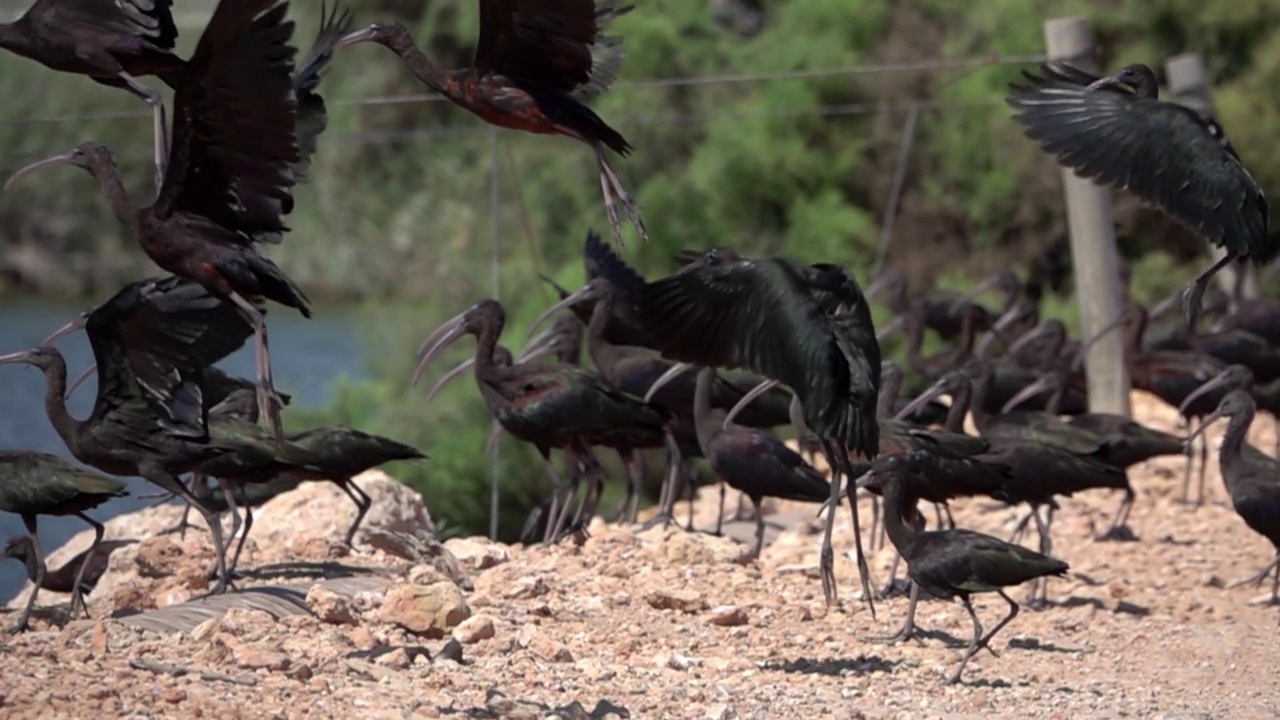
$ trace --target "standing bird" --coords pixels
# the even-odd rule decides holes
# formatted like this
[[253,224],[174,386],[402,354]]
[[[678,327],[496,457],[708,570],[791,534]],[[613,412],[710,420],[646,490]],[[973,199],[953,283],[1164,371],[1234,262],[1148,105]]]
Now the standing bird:
[[168,166],[158,198],[151,206],[140,208],[128,197],[112,152],[99,142],[86,142],[68,154],[30,164],[6,181],[6,188],[25,175],[53,165],[74,164],[96,177],[117,219],[130,230],[149,257],[164,270],[199,283],[213,293],[232,301],[255,329],[260,409],[280,438],[279,403],[274,402],[264,314],[250,300],[261,298],[273,300],[310,316],[309,300],[275,263],[256,251],[258,241],[275,241],[285,230],[280,205],[291,201],[292,165],[300,159],[295,134],[296,105],[292,77],[295,48],[289,44],[295,24],[284,19],[288,5],[274,0],[221,0],[201,37],[175,95],[173,162]]
[[[65,516],[74,515],[94,528],[95,536],[90,552],[102,542],[104,526],[86,515],[84,511],[97,507],[112,498],[127,495],[127,487],[124,483],[73,465],[51,454],[31,451],[0,451],[0,511],[19,514],[30,537],[35,564],[34,587],[24,610],[11,631],[18,632],[26,629],[31,611],[46,574],[46,568],[37,530],[37,515]],[[88,557],[80,565],[73,584],[71,609],[72,615],[84,604],[81,589]]]
[[1201,116],[1190,108],[1158,100],[1158,88],[1154,72],[1144,64],[1129,65],[1113,75],[1101,78],[1057,61],[1041,65],[1039,76],[1023,72],[1030,85],[1013,85],[1006,102],[1020,111],[1015,117],[1029,137],[1081,177],[1129,191],[1224,251],[1226,255],[1197,277],[1183,292],[1183,306],[1188,326],[1194,331],[1200,314],[1203,295],[1212,276],[1234,259],[1262,266],[1280,254],[1280,243],[1269,237],[1268,203],[1260,186],[1246,170],[1218,122]]
[[[918,496],[914,483],[922,464],[933,461],[926,453],[914,453],[905,457],[889,459],[858,481],[860,485],[878,484],[882,488],[885,511],[885,525],[891,541],[907,563],[909,576],[925,592],[937,597],[960,599],[973,622],[974,635],[958,668],[946,681],[950,684],[958,683],[968,661],[983,647],[991,651],[989,640],[1018,615],[1019,605],[1004,592],[1004,588],[1051,575],[1063,576],[1069,568],[1067,563],[984,534],[962,529],[924,531],[915,506]],[[980,592],[996,592],[1009,604],[1010,612],[985,636],[970,599],[971,595]]]
[[15,559],[23,564],[28,579],[41,590],[72,595],[79,588],[82,605],[84,597],[91,593],[107,569],[110,556],[117,549],[138,542],[131,539],[120,539],[98,542],[67,561],[60,568],[53,570],[46,569],[42,579],[38,579],[41,566],[35,543],[31,537],[18,535],[10,538],[0,552],[0,559]]
[[[880,351],[868,305],[856,281],[840,266],[825,264],[806,266],[784,258],[743,259],[729,249],[715,249],[668,277],[646,284],[637,306],[639,319],[665,357],[704,366],[746,368],[790,386],[802,411],[803,423],[820,437],[829,467],[833,468],[831,499],[819,566],[828,605],[837,603],[831,539],[834,525],[834,507],[840,502],[840,476],[850,477],[850,452],[872,459],[878,452],[879,429],[876,417],[881,368]],[[855,492],[851,496],[856,559],[866,601],[874,614],[868,569],[861,542]]]
[[155,178],[157,190],[161,187],[168,156],[167,125],[162,95],[139,80],[141,76],[154,75],[174,89],[183,83],[186,62],[172,52],[178,32],[172,16],[172,0],[37,0],[17,21],[0,25],[0,46],[16,54],[36,61],[54,70],[88,76],[101,84],[125,89],[146,102],[153,109]]
[[395,52],[420,82],[492,125],[539,134],[563,135],[590,145],[596,154],[607,215],[616,243],[623,243],[615,196],[622,203],[644,242],[649,237],[637,206],[616,175],[605,154],[606,147],[625,157],[632,150],[625,138],[579,100],[600,96],[615,82],[624,58],[621,38],[602,35],[603,25],[633,9],[632,5],[621,6],[618,0],[480,0],[480,35],[472,67],[454,70],[437,67],[415,44],[407,29],[399,22],[380,22],[342,38],[340,46],[373,41]]
[[[775,437],[763,431],[729,423],[723,410],[712,408],[711,397],[715,374],[715,368],[705,367],[698,371],[694,397],[694,419],[698,441],[716,476],[748,497],[756,511],[756,543],[753,554],[758,558],[763,546],[765,523],[761,501],[766,495],[783,499],[821,503],[829,499],[830,486],[824,475],[806,463],[801,456]],[[649,391],[650,395],[667,382],[693,366],[678,363],[655,382]]]
[[1276,558],[1258,574],[1242,583],[1261,584],[1269,574],[1275,573],[1269,605],[1280,605],[1280,462],[1262,453],[1244,441],[1256,411],[1255,403],[1251,396],[1243,390],[1234,390],[1223,397],[1218,407],[1194,432],[1193,436],[1201,434],[1210,423],[1222,417],[1231,418],[1223,437],[1220,452],[1221,473],[1235,510],[1250,528],[1270,540],[1276,549]]

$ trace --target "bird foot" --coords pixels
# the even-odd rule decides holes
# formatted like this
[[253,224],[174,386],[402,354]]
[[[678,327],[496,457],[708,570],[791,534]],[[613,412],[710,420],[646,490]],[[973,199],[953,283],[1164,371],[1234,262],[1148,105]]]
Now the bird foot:
[[659,513],[652,518],[641,524],[640,529],[642,532],[651,529],[657,525],[662,524],[664,528],[668,528],[676,522],[674,516],[668,513]]
[[1280,606],[1280,595],[1272,594],[1268,594],[1251,599],[1247,603],[1248,605],[1256,607],[1273,607]]
[[834,553],[831,547],[823,547],[820,554],[820,572],[826,604],[830,608],[839,607],[839,600],[834,573]]
[[16,635],[29,629],[28,618],[23,618],[7,629],[9,634]]
[[1033,611],[1041,611],[1047,608],[1049,604],[1047,599],[1036,596],[1032,596],[1023,601],[1022,606],[1027,609]]
[[1130,527],[1126,525],[1112,527],[1105,533],[1095,538],[1096,542],[1137,542],[1139,539]]
[[904,596],[909,595],[911,584],[909,579],[899,578],[892,580],[883,587],[877,595],[877,599],[882,600],[898,596]]
[[887,636],[867,636],[862,638],[863,641],[868,643],[889,645],[896,645],[909,640],[914,640],[918,643],[922,643],[919,632],[913,624],[905,626],[895,634]]

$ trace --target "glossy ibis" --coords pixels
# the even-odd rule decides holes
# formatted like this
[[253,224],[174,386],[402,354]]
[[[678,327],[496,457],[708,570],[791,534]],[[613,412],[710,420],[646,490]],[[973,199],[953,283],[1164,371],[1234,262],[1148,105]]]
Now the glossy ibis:
[[113,2],[98,0],[37,0],[16,22],[0,24],[0,47],[56,70],[86,76],[102,84],[127,90],[152,106],[154,123],[154,159],[157,190],[161,185],[168,156],[167,125],[162,95],[138,79],[151,74],[175,89],[182,86],[187,62],[173,53],[178,31],[172,16],[172,0],[117,0]]
[[107,569],[110,555],[117,549],[138,542],[133,539],[100,541],[73,557],[57,569],[46,570],[41,580],[39,576],[41,560],[34,542],[29,536],[14,536],[9,539],[0,553],[0,559],[15,559],[23,563],[27,577],[39,590],[68,594],[74,594],[78,587],[82,606],[84,597],[91,593]]
[[397,54],[420,82],[490,124],[537,134],[563,135],[590,145],[596,154],[607,215],[614,238],[621,245],[622,235],[614,198],[621,202],[643,240],[648,241],[648,234],[635,202],[624,188],[605,154],[606,147],[625,157],[632,150],[625,138],[579,100],[602,95],[614,82],[625,58],[621,38],[603,35],[604,25],[634,8],[614,0],[480,0],[480,34],[472,67],[453,70],[438,67],[416,46],[408,30],[398,22],[378,22],[341,39],[343,46],[369,41],[380,44]]
[[[928,454],[915,453],[899,458],[893,458],[859,480],[859,485],[881,484],[885,506],[885,524],[891,541],[907,563],[909,576],[924,592],[937,597],[960,599],[973,622],[974,634],[958,668],[946,681],[950,684],[958,683],[968,661],[982,648],[990,649],[989,640],[1018,615],[1019,605],[1005,593],[1004,588],[1047,576],[1064,576],[1069,568],[1067,563],[984,534],[962,529],[922,531],[922,521],[908,522],[908,517],[916,516],[915,504],[920,494],[915,486],[920,465],[932,461]],[[969,598],[973,593],[996,592],[1009,604],[1009,613],[986,635]]]
[[[481,394],[495,417],[509,434],[538,447],[558,492],[564,486],[550,460],[550,448],[562,448],[575,457],[591,457],[590,445],[612,446],[622,436],[633,442],[636,433],[665,438],[665,425],[671,417],[666,410],[617,389],[596,373],[557,363],[530,363],[501,367],[494,362],[494,351],[505,322],[505,312],[496,300],[483,300],[434,330],[422,343],[425,350],[414,376],[415,382],[431,361],[447,347],[468,333],[478,338],[473,372]],[[550,523],[548,539],[556,532]]]
[[282,204],[291,201],[292,167],[300,158],[296,140],[296,107],[292,77],[295,48],[289,44],[295,25],[284,18],[288,5],[274,0],[222,0],[215,10],[185,71],[184,80],[176,91],[173,155],[155,203],[141,208],[130,199],[111,151],[99,142],[84,143],[70,153],[28,165],[9,178],[6,187],[28,174],[53,165],[73,164],[95,175],[117,219],[131,231],[145,252],[162,269],[196,281],[215,294],[231,300],[255,329],[260,412],[281,436],[278,404],[271,400],[272,385],[264,315],[250,300],[264,297],[311,316],[307,297],[274,262],[255,250],[258,241],[275,241],[286,229],[280,212]]
[[[86,515],[85,511],[97,507],[112,498],[127,495],[127,486],[122,482],[73,465],[51,454],[31,451],[0,451],[0,511],[19,514],[30,537],[32,558],[26,563],[35,563],[34,588],[22,613],[11,631],[19,632],[25,629],[38,592],[46,578],[46,566],[37,531],[38,515],[66,516],[74,515],[91,526],[96,534],[90,551],[102,542],[104,526]],[[72,587],[71,613],[73,617],[79,607],[83,607],[82,584],[88,561],[88,557],[79,565]]]
[[[895,315],[903,315],[914,310],[921,314],[927,327],[937,333],[943,341],[951,342],[961,336],[964,314],[960,312],[956,300],[961,296],[957,291],[936,289],[913,296],[910,292],[906,273],[899,268],[892,267],[886,269],[867,286],[866,295],[869,300],[885,294],[886,304]],[[989,328],[994,316],[985,307],[977,306],[977,329],[981,331]]]
[[878,341],[884,339],[899,329],[904,329],[908,337],[906,353],[907,362],[914,371],[932,380],[960,366],[973,355],[974,343],[978,329],[976,323],[980,310],[974,305],[967,302],[959,306],[958,314],[963,318],[957,344],[927,357],[921,355],[926,327],[925,320],[919,305],[880,329],[876,336]]
[[1222,417],[1230,418],[1220,449],[1221,474],[1235,510],[1250,528],[1270,540],[1276,549],[1276,558],[1258,574],[1244,582],[1260,585],[1269,574],[1276,573],[1268,605],[1280,604],[1280,462],[1258,451],[1244,440],[1255,414],[1255,403],[1248,393],[1241,390],[1233,390],[1224,397],[1215,411],[1209,415],[1193,434],[1200,434],[1212,422]]
[[[199,388],[183,378],[198,373],[242,347],[253,331],[234,306],[193,281],[174,276],[152,278],[128,284],[105,302],[85,312],[46,338],[42,345],[51,346],[59,339],[83,328],[88,332],[98,363],[115,336],[136,338],[137,352],[122,351],[122,359],[152,408],[161,427],[180,437],[200,438],[206,436],[204,404]],[[67,397],[97,365],[97,361],[66,389]]]
[[1019,111],[1014,118],[1024,126],[1024,132],[1061,163],[1084,178],[1127,190],[1225,251],[1225,255],[1184,290],[1183,305],[1188,327],[1196,329],[1203,295],[1212,276],[1230,262],[1247,260],[1261,267],[1280,253],[1280,244],[1268,236],[1268,203],[1260,186],[1246,170],[1219,123],[1179,104],[1159,101],[1156,77],[1147,65],[1131,64],[1113,75],[1101,78],[1058,61],[1041,65],[1039,76],[1023,71],[1028,85],[1013,84],[1007,102]]
[[[742,492],[751,500],[756,512],[756,544],[753,553],[758,557],[763,545],[765,524],[761,502],[766,496],[784,499],[819,503],[829,500],[830,484],[824,475],[806,463],[800,456],[775,437],[765,432],[726,422],[725,412],[712,408],[711,397],[715,368],[702,367],[697,374],[694,402],[694,416],[698,441],[716,476],[730,486]],[[651,392],[693,366],[678,363],[655,382]]]
[[[876,411],[879,390],[880,354],[869,307],[856,281],[842,268],[828,263],[806,266],[784,258],[740,258],[731,250],[715,249],[673,275],[647,284],[637,306],[639,318],[666,357],[704,366],[745,368],[788,385],[802,408],[804,424],[818,435],[833,476],[831,486],[832,510],[841,496],[840,476],[849,477],[850,452],[873,458],[879,445]],[[835,512],[828,512],[820,566],[827,603],[837,603],[831,538]],[[862,548],[856,502],[851,500],[856,556],[866,601],[874,614],[868,569]]]

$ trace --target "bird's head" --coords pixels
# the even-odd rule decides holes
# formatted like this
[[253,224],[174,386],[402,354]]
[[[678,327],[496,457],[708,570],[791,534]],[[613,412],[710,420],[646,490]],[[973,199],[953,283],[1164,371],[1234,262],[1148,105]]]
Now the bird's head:
[[559,302],[550,307],[536,319],[530,327],[529,332],[530,336],[551,317],[561,310],[581,305],[592,306],[598,302],[612,299],[614,292],[612,284],[604,278],[596,278],[591,280],[579,290],[566,296]]
[[1232,391],[1238,390],[1246,391],[1253,387],[1254,376],[1251,370],[1245,366],[1236,364],[1229,366],[1208,379],[1185,398],[1178,408],[1180,414],[1185,415],[1187,410],[1195,401],[1216,390],[1225,389]]
[[28,364],[45,371],[62,366],[65,370],[65,362],[63,357],[57,349],[45,346],[40,346],[29,350],[0,355],[0,364]]
[[4,185],[5,191],[24,177],[43,169],[64,165],[73,165],[91,172],[96,168],[115,164],[114,158],[110,150],[105,145],[91,140],[78,146],[68,153],[51,157],[30,164],[20,169],[8,178]]
[[1087,89],[1092,90],[1107,88],[1127,89],[1142,97],[1156,97],[1157,85],[1155,75],[1151,68],[1143,64],[1133,64],[1123,68],[1114,74],[1106,77],[1101,78],[1089,85]]
[[1200,425],[1185,439],[1185,450],[1189,455],[1192,441],[1199,436],[1214,422],[1223,417],[1234,417],[1242,415],[1253,415],[1256,411],[1256,404],[1253,398],[1246,390],[1237,389],[1229,392],[1221,399],[1216,409],[1202,421]]
[[24,562],[33,549],[32,541],[27,536],[17,535],[9,538],[0,554],[0,560],[7,559],[16,559]]
[[394,47],[404,40],[411,39],[408,30],[401,23],[393,21],[379,21],[345,36],[338,41],[337,47],[343,47],[364,42],[374,42],[389,47]]
[[500,335],[505,322],[505,313],[500,303],[492,299],[484,299],[442,324],[430,333],[421,344],[419,349],[423,356],[413,375],[412,381],[415,385],[431,361],[437,357],[449,346],[462,337],[469,334],[479,337],[488,332]]

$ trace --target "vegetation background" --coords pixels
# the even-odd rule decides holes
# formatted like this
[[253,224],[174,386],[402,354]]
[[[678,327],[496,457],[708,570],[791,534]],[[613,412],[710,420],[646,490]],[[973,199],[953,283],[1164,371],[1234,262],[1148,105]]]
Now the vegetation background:
[[[1017,129],[1001,99],[1019,66],[992,66],[873,73],[831,72],[804,78],[727,82],[623,84],[596,102],[598,112],[627,135],[636,153],[615,165],[645,212],[653,242],[629,241],[624,255],[648,274],[667,272],[677,249],[718,245],[844,264],[868,283],[909,104],[923,102],[889,255],[919,285],[962,286],[999,267],[1013,267],[1043,293],[1045,313],[1075,322],[1059,171]],[[471,383],[461,383],[429,408],[406,386],[423,333],[498,287],[508,309],[507,343],[518,347],[533,316],[555,299],[539,272],[572,287],[582,282],[580,251],[587,228],[606,229],[593,156],[574,141],[493,130],[467,113],[429,97],[388,50],[366,44],[340,52],[322,87],[331,114],[309,185],[300,188],[291,237],[272,253],[312,295],[366,305],[373,381],[340,386],[331,408],[292,412],[291,426],[339,421],[420,445],[432,459],[396,471],[428,497],[434,513],[462,532],[486,532],[490,461],[480,452],[491,423]],[[1043,20],[1081,14],[1091,21],[1101,68],[1141,61],[1158,69],[1171,54],[1199,50],[1209,65],[1220,119],[1264,189],[1280,181],[1280,145],[1273,141],[1280,113],[1280,0],[638,0],[636,10],[610,26],[628,50],[622,81],[703,78],[1043,53]],[[64,170],[0,194],[0,291],[101,296],[154,270],[113,218],[88,177]],[[6,170],[95,138],[113,147],[135,192],[150,193],[150,123],[146,108],[126,94],[0,53],[0,157]],[[1202,244],[1125,196],[1116,196],[1121,253],[1133,266],[1135,291],[1148,301],[1163,296],[1191,276],[1202,261]],[[426,52],[444,66],[468,65],[479,24],[474,0],[345,0],[360,24],[390,17],[406,22]],[[506,442],[502,451],[503,537],[511,537],[545,488],[533,449]],[[184,54],[192,49],[212,1],[178,0]],[[319,22],[319,0],[293,0],[303,50]],[[29,2],[0,2],[16,16]]]

